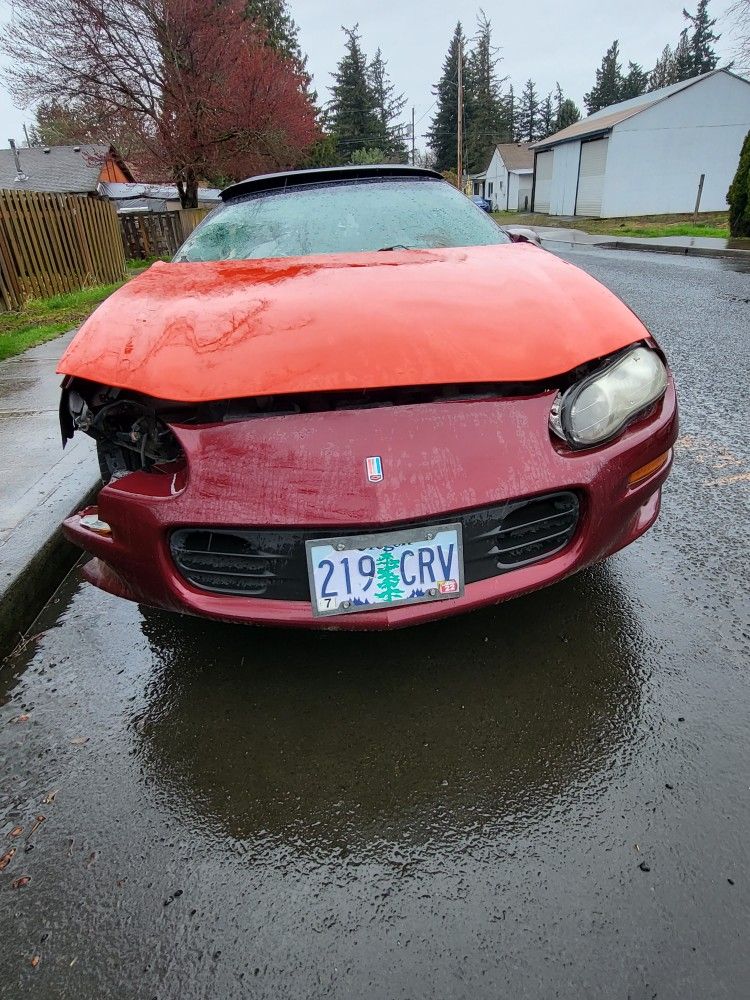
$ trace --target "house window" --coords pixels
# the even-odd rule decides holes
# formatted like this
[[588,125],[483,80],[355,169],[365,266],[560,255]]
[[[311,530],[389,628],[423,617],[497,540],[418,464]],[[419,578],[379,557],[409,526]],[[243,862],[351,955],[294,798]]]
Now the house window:
[[488,185],[488,194],[490,197],[493,193],[493,182],[489,182]]
[[502,194],[504,188],[504,184],[503,180],[500,180],[499,183],[499,189]]

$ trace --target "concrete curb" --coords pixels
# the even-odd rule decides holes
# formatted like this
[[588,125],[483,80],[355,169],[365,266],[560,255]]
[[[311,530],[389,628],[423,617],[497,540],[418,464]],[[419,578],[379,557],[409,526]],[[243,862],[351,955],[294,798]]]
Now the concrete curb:
[[67,335],[0,362],[0,661],[15,647],[76,560],[79,551],[63,538],[60,527],[64,518],[87,503],[96,490],[100,475],[94,442],[80,434],[62,449],[58,415],[60,378],[55,371],[60,354],[75,333],[71,330]]
[[[719,258],[750,261],[750,250],[736,247],[709,246],[633,237],[621,237],[592,234],[586,233],[582,230],[545,227],[530,227],[537,235],[543,244],[559,244],[564,246],[637,251],[712,258]],[[724,242],[719,240],[713,240],[717,243]]]
[[[0,589],[0,666],[23,638],[25,634],[61,582],[80,557],[81,551],[64,538],[58,521],[43,539],[36,538],[36,551],[21,565],[16,566],[9,582],[3,583]],[[68,512],[72,513],[93,502],[99,488],[98,484],[81,493]]]
[[726,258],[744,260],[750,263],[750,251],[730,248],[711,248],[660,244],[652,245],[644,242],[628,243],[620,241],[593,244],[602,249],[627,250],[688,256],[715,258]]

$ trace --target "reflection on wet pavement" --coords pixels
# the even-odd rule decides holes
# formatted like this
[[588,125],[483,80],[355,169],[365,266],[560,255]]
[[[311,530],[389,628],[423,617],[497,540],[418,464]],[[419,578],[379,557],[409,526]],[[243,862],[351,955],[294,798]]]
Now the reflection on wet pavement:
[[141,626],[158,665],[148,692],[147,705],[135,723],[138,759],[178,816],[191,809],[212,827],[237,840],[271,839],[308,852],[330,848],[368,850],[371,843],[407,839],[413,847],[446,830],[455,838],[497,823],[507,830],[523,825],[569,786],[606,767],[631,737],[639,696],[639,628],[604,567],[570,582],[551,604],[546,594],[465,619],[459,629],[448,624],[391,635],[315,634],[222,628],[147,611]]

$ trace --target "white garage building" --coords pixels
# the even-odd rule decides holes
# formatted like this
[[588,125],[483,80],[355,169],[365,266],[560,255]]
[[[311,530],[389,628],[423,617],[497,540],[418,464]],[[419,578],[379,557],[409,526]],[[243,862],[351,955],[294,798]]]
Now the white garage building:
[[737,167],[742,143],[750,128],[750,82],[726,70],[716,70],[604,109],[535,144],[533,211],[552,215],[610,217],[693,212],[701,174],[705,175],[700,211],[721,211],[727,209],[726,194]]
[[531,145],[523,143],[502,143],[495,146],[486,171],[469,176],[470,193],[483,196],[492,203],[493,210],[520,211],[529,211],[531,204],[534,156]]

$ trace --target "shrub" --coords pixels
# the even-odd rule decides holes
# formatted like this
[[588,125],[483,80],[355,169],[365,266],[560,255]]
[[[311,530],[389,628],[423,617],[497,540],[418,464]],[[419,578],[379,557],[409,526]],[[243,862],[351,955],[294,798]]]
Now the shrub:
[[738,168],[727,195],[727,200],[730,207],[729,214],[730,234],[734,237],[750,237],[750,131],[744,141],[740,156]]

